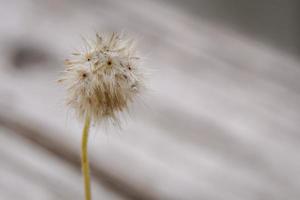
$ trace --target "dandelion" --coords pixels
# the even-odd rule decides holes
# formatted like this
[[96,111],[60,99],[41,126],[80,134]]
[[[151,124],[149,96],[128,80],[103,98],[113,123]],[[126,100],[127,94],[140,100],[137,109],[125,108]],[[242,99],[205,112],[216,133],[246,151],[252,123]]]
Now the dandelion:
[[109,35],[102,35],[96,34],[96,39],[92,41],[85,40],[85,50],[74,52],[70,59],[65,60],[65,69],[59,82],[65,85],[67,90],[67,105],[74,109],[80,119],[85,119],[85,124],[83,129],[82,142],[82,170],[84,178],[85,192],[85,200],[91,200],[89,168],[87,149],[88,134],[91,121],[95,123],[99,123],[105,121],[112,121],[119,125],[119,114],[127,110],[130,104],[142,90],[143,86],[143,75],[137,65],[139,59],[136,55],[136,52],[133,40],[129,39],[124,35],[113,33]]

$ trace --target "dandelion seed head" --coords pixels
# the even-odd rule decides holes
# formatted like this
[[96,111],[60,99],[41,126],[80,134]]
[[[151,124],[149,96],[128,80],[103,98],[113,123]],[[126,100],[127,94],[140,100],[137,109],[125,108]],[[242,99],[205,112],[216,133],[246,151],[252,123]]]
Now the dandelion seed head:
[[96,34],[96,39],[92,41],[85,40],[85,50],[72,53],[70,59],[65,59],[65,69],[59,82],[65,85],[67,90],[67,105],[74,109],[77,115],[82,118],[88,113],[94,122],[99,122],[107,120],[112,120],[118,122],[119,113],[128,110],[130,103],[132,103],[143,88],[143,74],[138,66],[138,59],[133,40],[129,39],[124,35],[113,33],[109,35],[102,35]]

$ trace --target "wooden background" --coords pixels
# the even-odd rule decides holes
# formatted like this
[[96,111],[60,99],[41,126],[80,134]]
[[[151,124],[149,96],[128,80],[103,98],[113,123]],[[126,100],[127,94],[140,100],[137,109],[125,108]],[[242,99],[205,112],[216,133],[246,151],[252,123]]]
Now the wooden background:
[[117,31],[124,30],[138,37],[141,54],[145,56],[143,66],[151,72],[148,83],[149,89],[144,95],[141,101],[134,106],[122,129],[94,127],[90,140],[90,157],[92,165],[93,189],[94,199],[179,200],[298,200],[300,196],[300,60],[284,52],[267,46],[230,29],[224,25],[206,21],[185,10],[166,2],[139,0],[107,0],[101,1],[43,0],[2,1],[0,7],[1,22],[0,29],[0,199],[41,200],[66,199],[78,200],[83,198],[79,151],[82,125],[63,104],[64,90],[54,82],[62,68],[63,59],[81,43],[79,34],[91,36],[97,31]]

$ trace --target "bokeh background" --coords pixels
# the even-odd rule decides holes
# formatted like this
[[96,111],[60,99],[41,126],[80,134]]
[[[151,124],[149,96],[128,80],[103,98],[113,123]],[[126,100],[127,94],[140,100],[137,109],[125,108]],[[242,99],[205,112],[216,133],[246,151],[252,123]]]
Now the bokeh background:
[[7,200],[79,200],[83,198],[79,151],[82,125],[64,105],[64,89],[55,82],[63,68],[63,61],[74,49],[82,44],[81,35],[91,37],[97,32],[124,31],[138,38],[140,53],[145,56],[143,64],[151,73],[148,82],[149,90],[143,95],[142,102],[135,103],[129,117],[123,124],[123,129],[94,127],[89,142],[93,184],[93,199],[118,200],[125,199],[150,200],[300,200],[300,40],[300,4],[298,0],[189,0],[183,1],[163,0],[8,0],[0,0],[0,199]]

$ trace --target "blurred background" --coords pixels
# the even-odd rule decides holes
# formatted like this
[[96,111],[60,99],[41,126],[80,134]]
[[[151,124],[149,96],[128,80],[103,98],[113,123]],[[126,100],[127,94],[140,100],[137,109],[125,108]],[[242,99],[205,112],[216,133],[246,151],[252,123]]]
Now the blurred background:
[[185,0],[85,0],[0,0],[0,200],[24,200],[83,199],[83,192],[79,157],[82,123],[76,120],[72,113],[64,104],[64,89],[55,82],[63,68],[63,61],[74,49],[82,44],[81,35],[91,37],[97,32],[125,31],[138,38],[141,54],[145,56],[143,65],[151,71],[148,83],[149,89],[144,95],[141,102],[134,105],[129,117],[123,124],[123,129],[94,127],[90,139],[89,147],[92,172],[94,199],[117,200],[280,200],[300,200],[300,37],[300,2],[296,0]]

